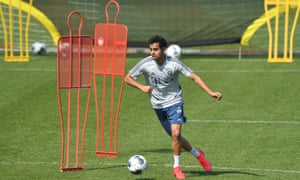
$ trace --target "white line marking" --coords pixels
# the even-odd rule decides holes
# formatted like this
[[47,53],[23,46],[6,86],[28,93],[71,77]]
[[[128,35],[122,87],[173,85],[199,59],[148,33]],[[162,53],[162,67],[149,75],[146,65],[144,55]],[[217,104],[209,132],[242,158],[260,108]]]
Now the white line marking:
[[[213,166],[213,169],[219,169],[232,170],[239,171],[237,170],[250,171],[259,171],[270,172],[291,173],[300,173],[300,171],[298,170],[290,170],[272,169],[267,169],[249,168],[245,168],[227,167],[223,167]],[[148,166],[152,166],[157,167],[161,166],[168,167],[173,167],[173,165],[171,164],[148,164]],[[188,168],[199,168],[199,165],[181,165],[181,167]],[[127,166],[127,164],[123,163],[109,163],[106,165],[122,165]]]
[[269,121],[263,120],[198,120],[192,119],[194,120],[188,120],[188,122],[199,123],[228,123],[245,124],[300,124],[300,121],[292,121],[276,120]]
[[55,69],[50,69],[44,68],[46,69],[34,68],[0,68],[0,71],[13,71],[28,72],[54,72],[57,70]]
[[236,170],[252,171],[262,171],[266,172],[281,173],[295,173],[299,174],[300,172],[299,170],[288,170],[272,169],[266,169],[250,168],[241,168],[225,167],[215,167],[215,166],[212,168],[217,169],[223,169],[234,170],[238,171]]
[[19,165],[17,164],[22,165],[55,165],[60,163],[58,162],[24,162],[20,161],[12,162],[8,162],[0,161],[0,164],[5,165]]
[[[238,69],[234,69],[230,70],[195,70],[195,72],[202,73],[299,73],[300,71],[300,69],[262,69],[241,70]],[[51,69],[47,68],[43,69],[39,68],[0,68],[0,71],[20,71],[29,72],[27,71],[34,72],[52,72],[57,70],[55,69]]]
[[271,70],[263,69],[256,69],[246,70],[234,69],[236,70],[232,69],[234,70],[199,70],[195,70],[195,72],[204,73],[299,73],[300,71],[300,69],[269,69]]
[[[251,168],[229,167],[213,166],[213,169],[233,170],[238,171],[259,171],[264,172],[281,173],[300,174],[300,170],[294,170],[274,169],[267,169]],[[61,163],[57,162],[23,162],[19,161],[15,162],[8,162],[0,161],[0,164],[5,165],[52,165],[58,165]],[[127,165],[127,163],[104,163],[106,164],[100,163],[101,166],[122,166],[126,167]],[[148,166],[159,167],[163,167],[161,166],[168,167],[173,167],[173,165],[171,164],[148,164]],[[199,168],[199,165],[182,165],[183,168]],[[89,162],[85,162],[84,164],[86,165],[93,166],[99,166],[99,163]]]

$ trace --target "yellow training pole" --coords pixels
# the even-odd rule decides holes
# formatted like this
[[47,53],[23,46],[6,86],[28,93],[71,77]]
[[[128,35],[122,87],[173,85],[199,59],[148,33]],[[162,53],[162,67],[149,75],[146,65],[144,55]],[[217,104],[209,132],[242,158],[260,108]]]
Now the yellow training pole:
[[[293,42],[295,30],[297,24],[299,13],[300,4],[300,0],[265,0],[264,3],[264,8],[267,16],[267,24],[269,37],[268,60],[268,62],[293,62]],[[291,7],[295,7],[297,8],[295,14],[295,15],[292,26],[290,27],[289,23],[290,15],[290,9]],[[269,7],[274,7],[275,5],[276,10],[276,14],[274,20],[274,27],[272,27],[270,14]],[[278,54],[279,51],[280,53],[279,44],[279,38],[281,37],[283,38],[283,42],[282,55]],[[283,12],[284,18],[284,22],[280,24],[280,19],[281,9],[284,9],[284,14]],[[280,31],[280,27],[282,27],[283,31],[283,33],[279,32]]]
[[[28,38],[30,19],[30,13],[27,12],[25,28],[23,25],[23,5],[29,5],[29,12],[32,5],[33,0],[29,0],[29,2],[24,4],[25,3],[21,0],[9,0],[8,4],[7,2],[8,8],[8,13],[7,17],[9,22],[8,23],[8,28],[6,25],[4,14],[1,6],[1,18],[3,27],[4,37],[4,46],[5,56],[4,60],[7,62],[28,62],[29,60],[29,42]],[[14,32],[14,24],[18,24],[18,32]],[[17,11],[17,18],[14,18],[15,13],[13,12]],[[13,40],[17,38],[18,38],[18,43]],[[19,51],[19,53],[17,56],[15,51]],[[13,7],[18,9],[14,11]],[[17,23],[14,22],[16,19]]]
[[[25,31],[25,47],[26,51],[25,49],[26,54],[25,56],[29,58],[29,40],[28,36],[29,30],[30,20],[31,14],[27,14],[27,17]],[[29,3],[30,7],[32,7],[32,4],[33,0],[30,0]]]
[[14,56],[13,43],[13,26],[12,11],[12,0],[10,0],[9,9],[9,32],[10,48],[10,54],[8,58],[8,59],[5,60],[9,61],[10,57],[13,57]]
[[0,10],[1,20],[3,28],[4,40],[4,58],[5,60],[8,56],[8,52],[7,51],[8,47],[7,36],[7,29],[4,16],[2,9],[1,3],[0,5]]
[[20,55],[19,53],[21,60],[23,57],[23,24],[22,9],[22,5],[20,0],[19,2],[18,14],[19,26],[19,47]]

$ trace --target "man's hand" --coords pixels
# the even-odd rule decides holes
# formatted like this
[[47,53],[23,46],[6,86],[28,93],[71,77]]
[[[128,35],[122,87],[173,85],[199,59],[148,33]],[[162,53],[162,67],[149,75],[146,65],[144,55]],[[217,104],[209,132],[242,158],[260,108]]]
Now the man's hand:
[[218,92],[214,92],[210,95],[213,97],[217,99],[217,100],[221,100],[222,98],[222,94]]
[[151,93],[153,89],[153,87],[148,85],[145,85],[141,87],[141,90],[145,93]]

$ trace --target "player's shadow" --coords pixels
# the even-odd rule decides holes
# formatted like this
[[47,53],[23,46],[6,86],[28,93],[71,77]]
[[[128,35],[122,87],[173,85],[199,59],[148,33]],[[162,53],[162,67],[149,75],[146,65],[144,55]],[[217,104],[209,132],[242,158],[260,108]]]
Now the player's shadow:
[[162,148],[158,149],[151,149],[143,150],[144,152],[159,153],[172,153],[172,149],[168,148]]
[[187,176],[195,177],[196,176],[217,176],[227,174],[235,174],[246,175],[259,177],[257,176],[263,176],[261,175],[260,175],[253,173],[238,171],[218,171],[214,170],[214,171],[208,173],[203,171],[185,171]]

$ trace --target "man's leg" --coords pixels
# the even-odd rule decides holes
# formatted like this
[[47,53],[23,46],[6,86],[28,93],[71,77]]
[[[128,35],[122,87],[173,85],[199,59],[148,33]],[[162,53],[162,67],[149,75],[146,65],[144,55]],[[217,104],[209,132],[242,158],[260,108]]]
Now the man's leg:
[[185,149],[186,151],[190,152],[195,156],[206,172],[210,172],[212,170],[212,166],[210,162],[205,158],[203,151],[199,150],[197,150],[191,146],[187,139],[186,139],[182,136],[181,135],[181,129],[182,125],[178,124],[173,124],[172,126],[171,124],[172,136],[173,149],[174,157],[174,167],[177,166],[179,166],[180,160],[181,148]]
[[179,124],[172,124],[171,127],[171,131],[172,145],[173,153],[176,155],[180,155],[181,153],[181,147],[189,146],[187,144],[186,146],[187,142],[184,138],[181,137],[181,126],[183,125]]
[[182,147],[181,140],[181,124],[172,124],[171,126],[171,130],[172,146],[174,158],[174,167],[173,171],[174,175],[177,179],[185,179],[185,176],[182,171],[180,167],[180,163],[181,147]]

